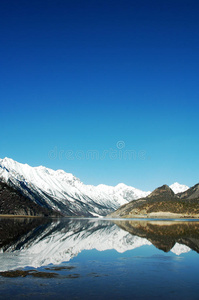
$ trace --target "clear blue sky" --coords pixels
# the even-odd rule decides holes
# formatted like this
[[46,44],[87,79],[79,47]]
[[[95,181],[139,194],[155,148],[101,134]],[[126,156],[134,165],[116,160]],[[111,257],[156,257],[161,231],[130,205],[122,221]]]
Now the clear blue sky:
[[199,182],[199,17],[199,0],[125,1],[94,0],[90,1],[44,0],[24,1],[7,0],[0,3],[0,110],[1,114],[0,123],[1,129],[0,158],[9,157],[32,166],[42,165],[55,169],[63,169],[67,172],[71,172],[85,183],[94,185],[102,183],[112,185],[122,182],[146,190],[151,190],[165,183],[170,184],[176,181],[190,186]]

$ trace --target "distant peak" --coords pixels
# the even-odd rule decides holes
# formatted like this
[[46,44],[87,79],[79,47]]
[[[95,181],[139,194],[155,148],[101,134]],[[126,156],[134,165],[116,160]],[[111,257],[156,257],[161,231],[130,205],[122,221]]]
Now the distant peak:
[[159,189],[163,189],[170,190],[170,187],[166,184],[162,185],[164,186],[159,187]]
[[173,191],[169,186],[165,184],[166,185],[164,185],[160,187],[159,187],[152,192],[148,197],[158,196],[161,197],[159,196],[164,196],[166,195],[174,197],[173,196],[175,195]]
[[115,187],[103,184],[100,184],[95,187],[99,188],[112,189]]
[[6,157],[3,159],[1,160],[6,162],[7,161],[15,161],[13,159]]
[[[63,170],[61,169],[59,169],[55,171],[58,173],[61,174],[67,173]],[[68,174],[69,174],[69,173],[68,172]]]
[[15,162],[13,159],[6,157],[2,159],[0,159],[0,163],[6,166],[8,166],[11,165],[9,166],[16,164],[16,160]]
[[170,190],[170,187],[166,184],[163,185],[155,189],[156,190],[168,190],[166,191]]
[[71,178],[75,178],[75,177],[72,173],[68,173],[63,170],[59,169],[55,171],[57,175],[61,175],[68,176],[66,177],[73,179]]
[[177,183],[179,182],[175,182],[169,187],[174,186],[181,186],[183,184]]
[[40,170],[42,170],[47,169],[47,168],[41,165],[37,167],[34,167]]
[[186,185],[178,184],[180,183],[176,182],[171,185],[170,184],[170,188],[174,191],[175,194],[182,192],[183,192],[189,189],[190,188]]
[[115,186],[117,188],[124,188],[129,187],[127,185],[123,183],[120,183]]

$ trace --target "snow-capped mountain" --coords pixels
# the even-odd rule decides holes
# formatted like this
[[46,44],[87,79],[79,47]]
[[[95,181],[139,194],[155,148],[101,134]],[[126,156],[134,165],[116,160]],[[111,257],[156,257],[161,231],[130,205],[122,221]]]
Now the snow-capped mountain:
[[189,187],[185,185],[180,184],[177,182],[176,182],[171,185],[170,186],[170,187],[173,191],[175,194],[183,192],[189,189]]
[[64,215],[73,216],[71,215],[90,216],[103,216],[118,208],[122,205],[136,199],[147,196],[150,192],[145,192],[135,188],[123,184],[119,184],[115,187],[103,185],[93,186],[84,184],[77,178],[70,173],[60,170],[55,171],[51,169],[42,166],[36,167],[32,167],[26,164],[22,164],[8,158],[0,159],[0,180],[15,188],[21,192],[39,205],[47,207],[60,212]]

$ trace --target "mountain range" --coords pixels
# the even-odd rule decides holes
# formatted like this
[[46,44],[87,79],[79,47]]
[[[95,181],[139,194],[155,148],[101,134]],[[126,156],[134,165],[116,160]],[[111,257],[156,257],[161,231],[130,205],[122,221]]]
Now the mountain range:
[[0,180],[4,183],[20,192],[24,196],[28,198],[38,205],[57,212],[65,216],[104,216],[120,207],[120,206],[133,200],[147,195],[151,192],[145,192],[121,183],[114,187],[101,184],[97,186],[87,185],[83,184],[78,178],[69,173],[67,173],[62,170],[55,171],[51,169],[42,166],[36,167],[32,167],[26,164],[22,164],[8,158],[0,159]]
[[128,218],[187,218],[199,218],[199,184],[197,184],[186,191],[176,194],[172,190],[168,185],[164,185],[156,189],[151,193],[147,196],[123,205],[119,209],[114,212],[110,214],[110,217],[119,218],[117,217]]
[[[80,216],[92,217],[105,216],[116,210],[121,206],[127,204],[132,201],[149,196],[151,191],[143,191],[121,183],[113,187],[102,184],[96,186],[83,184],[79,179],[71,174],[61,170],[56,171],[42,166],[36,167],[32,167],[26,164],[19,163],[9,158],[0,159],[0,180],[2,187],[0,193],[0,214],[6,214],[45,215]],[[183,193],[189,189],[189,187],[178,183],[175,183],[169,187],[176,193]],[[19,197],[23,197],[23,201],[26,201],[27,210],[21,210],[20,204],[16,199],[16,193]],[[28,209],[30,204],[31,200],[35,205],[34,210]],[[7,209],[4,207],[7,202]]]

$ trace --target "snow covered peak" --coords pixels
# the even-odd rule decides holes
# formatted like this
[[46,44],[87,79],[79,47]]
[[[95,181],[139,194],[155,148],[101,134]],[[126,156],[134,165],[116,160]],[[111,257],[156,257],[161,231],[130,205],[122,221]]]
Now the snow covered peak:
[[16,163],[13,159],[6,157],[4,159],[0,159],[0,163],[3,167],[10,166],[10,167],[16,164]]
[[[42,205],[61,211],[67,206],[67,211],[64,212],[68,215],[84,215],[88,216],[105,215],[112,211],[117,209],[122,205],[134,200],[145,197],[150,194],[150,191],[146,192],[127,185],[123,183],[120,183],[115,186],[110,186],[102,184],[96,186],[83,184],[80,180],[71,173],[67,173],[63,170],[54,170],[44,167],[45,166],[32,167],[27,164],[22,164],[17,162],[10,158],[5,157],[4,159],[0,159],[0,179],[19,189],[24,194],[34,201],[36,197]],[[187,190],[189,187],[176,182],[169,187],[176,193],[183,192]]]
[[170,187],[173,191],[175,194],[183,192],[189,189],[189,187],[185,185],[180,184],[177,182],[176,182],[171,185],[170,186]]
[[8,158],[0,159],[0,179],[16,188],[31,199],[41,205],[43,205],[59,211],[67,215],[101,216],[105,215],[118,208],[122,205],[139,198],[147,196],[150,192],[145,192],[124,184],[122,183],[114,187],[101,184],[97,186],[87,185],[83,184],[79,179],[72,174],[61,170],[55,171],[44,166],[32,167],[26,164],[22,164]]
[[35,173],[49,176],[58,177],[60,178],[58,179],[64,179],[67,181],[76,181],[76,180],[80,181],[79,179],[74,176],[70,173],[67,173],[63,170],[57,170],[55,171],[46,167],[41,165],[42,166],[32,167],[27,164],[24,164],[17,162],[10,158],[5,157],[4,159],[0,159],[0,167],[4,167],[11,172],[13,171],[17,171],[20,173],[25,173],[23,174],[27,176],[31,173]]
[[0,159],[0,162],[5,162],[3,161],[8,162],[14,162],[14,160],[10,158],[6,157],[4,159]]
[[124,189],[128,187],[127,185],[123,183],[120,183],[116,185],[115,188],[116,189]]

